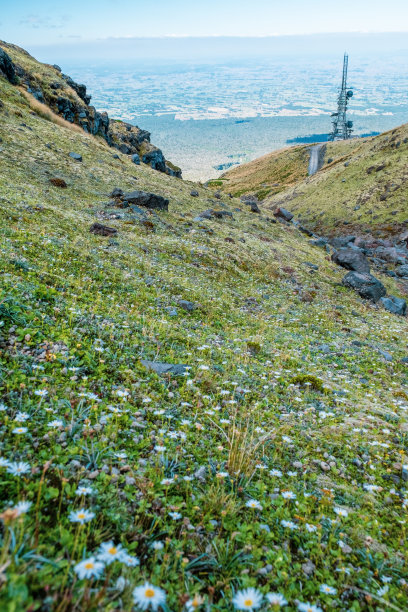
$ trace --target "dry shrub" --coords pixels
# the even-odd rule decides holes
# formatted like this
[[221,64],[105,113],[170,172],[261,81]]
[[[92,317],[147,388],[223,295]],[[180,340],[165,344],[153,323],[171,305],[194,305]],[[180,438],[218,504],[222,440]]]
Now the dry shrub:
[[48,181],[53,185],[57,187],[64,188],[68,187],[67,186],[67,184],[64,179],[59,178],[55,177],[57,178],[52,178]]
[[46,105],[40,102],[33,96],[24,89],[23,87],[18,88],[27,100],[31,109],[38,115],[47,120],[61,127],[67,128],[78,133],[84,134],[82,128],[75,124],[70,123],[58,115],[54,112]]

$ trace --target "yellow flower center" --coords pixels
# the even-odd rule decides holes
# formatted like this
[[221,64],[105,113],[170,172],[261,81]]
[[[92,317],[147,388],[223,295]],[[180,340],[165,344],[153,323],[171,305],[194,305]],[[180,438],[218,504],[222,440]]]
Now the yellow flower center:
[[251,607],[253,605],[253,601],[254,600],[248,599],[244,601],[244,605],[247,607]]
[[153,598],[155,594],[155,591],[151,588],[147,588],[145,591],[145,597],[149,598]]
[[80,513],[76,516],[80,519],[81,519],[85,518],[85,514],[84,513]]
[[117,549],[116,547],[112,547],[108,549],[108,553],[114,555],[117,553]]
[[85,564],[85,568],[87,569],[91,569],[94,568],[94,563],[90,562],[89,562]]
[[199,602],[197,598],[194,598],[191,603],[192,607],[197,608],[199,606]]

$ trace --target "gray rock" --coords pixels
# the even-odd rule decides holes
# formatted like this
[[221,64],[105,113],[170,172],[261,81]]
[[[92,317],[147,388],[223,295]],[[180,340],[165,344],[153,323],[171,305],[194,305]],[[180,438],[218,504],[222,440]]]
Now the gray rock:
[[193,302],[186,300],[182,299],[178,301],[179,306],[183,309],[189,312],[195,311],[194,310],[198,307]]
[[377,302],[382,297],[386,295],[386,290],[383,284],[377,279],[370,274],[351,271],[342,280],[342,284],[347,287],[351,288],[358,292],[361,297]]
[[349,235],[345,236],[340,236],[330,239],[330,244],[336,249],[344,248],[344,247],[348,246],[349,243],[353,243],[355,241],[356,237],[357,236],[352,235]]
[[108,237],[115,235],[119,232],[116,228],[112,228],[99,223],[94,223],[90,228],[89,232],[98,235]]
[[110,194],[110,197],[113,198],[119,198],[123,196],[123,191],[119,188],[114,188]]
[[125,193],[122,198],[131,204],[135,204],[150,209],[164,210],[167,211],[169,202],[168,200],[159,195],[147,192],[141,191],[132,191],[134,192]]
[[408,264],[398,266],[395,270],[395,273],[400,277],[408,277]]
[[380,300],[385,309],[394,314],[400,315],[401,316],[405,316],[407,311],[407,304],[405,300],[392,295],[387,296],[389,297],[382,297]]
[[294,215],[289,211],[283,207],[279,207],[273,214],[278,218],[280,218],[288,222],[292,220]]
[[326,240],[328,239],[322,238],[320,236],[320,238],[309,240],[309,244],[319,247],[326,247],[328,241]]
[[194,197],[199,197],[199,192],[196,190],[192,190],[190,193],[191,196]]
[[4,50],[0,48],[0,75],[4,76],[10,83],[15,84],[17,80],[15,71],[14,66],[8,54]]
[[134,164],[135,163],[136,165],[140,165],[140,156],[136,153],[132,155],[131,158]]
[[173,364],[162,362],[158,362],[143,360],[141,360],[142,365],[146,368],[155,372],[160,375],[171,374],[177,376],[183,376],[188,370],[188,366],[184,364]]
[[82,156],[79,154],[74,152],[70,152],[69,155],[70,157],[76,161],[81,162],[82,162]]
[[349,248],[342,248],[334,252],[331,258],[333,262],[347,269],[363,273],[370,273],[370,266],[368,261],[364,255],[360,252],[356,250]]
[[305,265],[314,270],[318,270],[319,268],[319,266],[310,262],[304,262],[304,266]]
[[398,251],[395,247],[388,247],[380,246],[375,249],[375,255],[380,258],[388,262],[400,264],[405,264],[405,258],[402,253]]
[[381,355],[386,361],[391,362],[393,361],[393,359],[392,355],[388,352],[381,349],[378,349],[378,351]]

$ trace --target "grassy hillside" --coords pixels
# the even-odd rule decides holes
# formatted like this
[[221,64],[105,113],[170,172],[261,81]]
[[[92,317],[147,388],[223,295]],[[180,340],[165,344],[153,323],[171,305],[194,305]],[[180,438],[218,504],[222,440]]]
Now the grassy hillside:
[[[272,154],[238,168],[224,175],[222,189],[228,190],[230,185],[239,193],[258,193],[264,200],[266,211],[282,205],[304,219],[319,232],[344,231],[343,221],[355,228],[377,230],[382,233],[392,233],[401,229],[401,224],[408,219],[408,124],[376,137],[327,144],[324,167],[313,177],[304,178],[307,171],[308,156],[304,157],[308,147],[297,147]],[[262,192],[263,176],[269,176],[269,185],[276,179],[286,189],[277,188],[269,193]],[[291,178],[285,185],[281,178],[282,166]]]
[[245,194],[254,194],[261,200],[270,195],[279,193],[307,176],[308,170],[309,156],[308,152],[309,146],[303,145],[279,150],[248,163],[237,167],[227,172],[218,179],[209,182],[209,187],[216,187],[227,193],[231,193],[238,197]]
[[[253,214],[237,200],[212,201],[211,191],[132,163],[127,155],[118,155],[101,140],[59,125],[35,112],[19,89],[0,78],[0,263],[3,274],[0,292],[1,495],[0,609],[9,611],[128,610],[156,600],[164,611],[254,609],[255,599],[277,592],[288,601],[287,610],[346,610],[407,609],[408,601],[405,538],[407,505],[408,421],[407,318],[397,318],[339,285],[344,271],[331,263],[325,251],[312,246],[295,227],[272,223],[266,216]],[[150,190],[169,199],[169,212],[143,213],[119,206],[108,195],[113,188]],[[145,360],[187,365],[184,376],[159,375],[142,364]],[[88,231],[95,220],[118,230],[113,239],[94,235]],[[197,214],[209,208],[233,212],[222,219],[197,220]],[[381,278],[390,292],[401,296],[402,287],[389,277]],[[81,153],[83,162],[74,161],[68,153]],[[155,586],[134,591],[148,580]]]

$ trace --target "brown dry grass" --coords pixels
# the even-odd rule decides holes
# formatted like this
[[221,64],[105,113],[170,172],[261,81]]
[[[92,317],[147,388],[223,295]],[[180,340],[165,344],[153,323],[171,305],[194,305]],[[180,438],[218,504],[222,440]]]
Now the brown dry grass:
[[27,100],[31,109],[37,114],[43,118],[55,124],[68,129],[75,132],[79,133],[84,134],[84,132],[80,126],[71,123],[67,121],[55,113],[46,105],[38,101],[34,96],[29,93],[22,87],[18,87],[18,88]]

